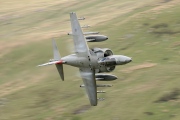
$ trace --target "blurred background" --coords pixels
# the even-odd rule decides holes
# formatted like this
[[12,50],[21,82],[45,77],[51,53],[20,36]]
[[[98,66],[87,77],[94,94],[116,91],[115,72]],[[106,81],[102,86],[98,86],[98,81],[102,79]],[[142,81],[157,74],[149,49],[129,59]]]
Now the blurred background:
[[[0,0],[0,120],[93,120],[180,120],[180,0],[175,0],[88,0]],[[92,108],[89,104],[89,101],[85,93],[84,89],[79,87],[83,80],[79,76],[78,69],[68,66],[64,66],[65,78],[64,83],[60,78],[55,66],[51,66],[38,68],[37,65],[46,62],[53,57],[51,41],[52,37],[56,40],[61,56],[64,56],[73,53],[73,42],[71,37],[66,34],[71,31],[69,15],[72,11],[76,12],[79,17],[85,16],[86,20],[80,21],[81,25],[91,25],[92,27],[88,29],[82,29],[85,31],[99,31],[100,33],[109,37],[107,41],[96,43],[88,43],[89,47],[110,48],[116,54],[120,54],[132,57],[134,61],[124,66],[118,66],[112,74],[118,76],[118,80],[105,84],[113,84],[112,88],[102,88],[99,90],[105,90],[106,94],[98,94],[98,97],[104,97],[105,101],[99,101],[98,106]]]

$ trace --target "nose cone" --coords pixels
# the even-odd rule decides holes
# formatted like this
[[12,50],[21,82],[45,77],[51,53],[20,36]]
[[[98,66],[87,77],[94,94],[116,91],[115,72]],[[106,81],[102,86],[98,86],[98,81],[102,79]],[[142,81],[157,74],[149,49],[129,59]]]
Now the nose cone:
[[128,57],[126,59],[126,63],[128,63],[132,61],[132,58]]
[[109,38],[106,36],[105,40],[107,40]]

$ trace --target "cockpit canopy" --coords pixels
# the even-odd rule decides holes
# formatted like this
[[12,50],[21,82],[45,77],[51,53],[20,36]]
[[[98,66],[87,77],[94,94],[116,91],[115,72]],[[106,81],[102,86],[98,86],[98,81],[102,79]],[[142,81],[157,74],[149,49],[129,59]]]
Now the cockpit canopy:
[[111,50],[107,48],[92,48],[91,50],[99,57],[97,58],[102,58],[113,55],[113,54],[112,50]]

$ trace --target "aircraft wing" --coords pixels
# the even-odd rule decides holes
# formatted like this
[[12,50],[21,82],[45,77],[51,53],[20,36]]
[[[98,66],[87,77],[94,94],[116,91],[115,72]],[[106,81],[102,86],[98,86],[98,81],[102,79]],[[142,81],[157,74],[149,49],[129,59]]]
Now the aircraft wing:
[[[70,17],[72,32],[73,40],[74,42],[75,52],[78,57],[86,57],[86,59],[89,55],[90,57],[89,49],[85,38],[80,25],[78,19],[76,15],[76,13],[72,12],[71,14],[70,12]],[[97,90],[95,78],[95,70],[91,70],[90,68],[80,68],[80,73],[83,80],[83,82],[85,86],[86,92],[88,96],[90,102],[92,106],[96,106],[97,104]]]
[[83,81],[86,91],[87,94],[91,105],[94,106],[98,105],[97,104],[97,90],[95,76],[95,70],[91,70],[90,68],[80,68],[80,73],[83,80]]
[[77,56],[81,56],[85,57],[89,56],[90,52],[89,54],[89,49],[85,38],[83,34],[82,30],[77,17],[76,13],[72,12],[70,14],[71,27],[72,29],[72,33],[75,49],[75,54],[76,52]]

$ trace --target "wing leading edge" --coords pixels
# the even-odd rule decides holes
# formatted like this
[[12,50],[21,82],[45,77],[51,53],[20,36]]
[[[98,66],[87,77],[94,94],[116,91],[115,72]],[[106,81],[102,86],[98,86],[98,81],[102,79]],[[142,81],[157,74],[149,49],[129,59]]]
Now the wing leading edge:
[[83,82],[85,86],[86,92],[88,96],[91,106],[97,106],[97,90],[95,78],[95,70],[92,70],[88,68],[80,68],[80,73],[83,80]]
[[[72,30],[72,34],[75,48],[76,55],[80,57],[85,57],[87,58],[91,56],[89,52],[89,49],[85,38],[80,25],[78,19],[76,15],[76,13],[72,12],[70,14],[70,18]],[[83,82],[85,86],[86,92],[88,96],[90,103],[92,106],[96,106],[97,104],[97,90],[95,78],[95,70],[91,70],[90,68],[80,68],[80,73],[83,80]]]
[[74,43],[75,49],[76,54],[79,56],[87,57],[89,54],[89,50],[86,40],[84,36],[80,25],[76,14],[77,13],[71,12],[70,15],[71,26],[72,30],[72,34]]

